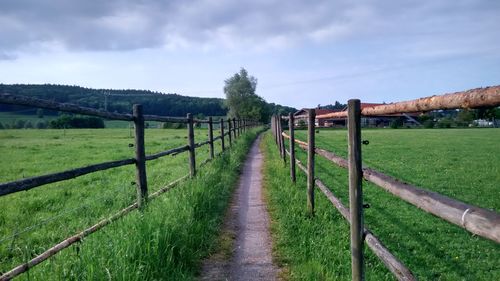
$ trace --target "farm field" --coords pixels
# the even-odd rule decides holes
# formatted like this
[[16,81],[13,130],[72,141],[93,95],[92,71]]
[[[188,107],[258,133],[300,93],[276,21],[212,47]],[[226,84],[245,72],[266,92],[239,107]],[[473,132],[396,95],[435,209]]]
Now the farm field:
[[[482,207],[500,211],[500,130],[496,129],[396,130],[368,130],[362,130],[362,139],[371,141],[369,145],[361,147],[364,165],[379,170],[425,189],[436,191],[456,199]],[[494,242],[475,236],[460,228],[424,212],[365,181],[363,181],[364,203],[370,204],[370,208],[365,209],[365,224],[387,247],[397,257],[411,270],[419,280],[500,280],[500,246]],[[269,133],[264,148],[267,157],[265,174],[269,207],[273,223],[272,228],[278,260],[289,269],[285,273],[293,280],[345,280],[350,278],[349,226],[346,222],[320,191],[316,189],[316,215],[314,219],[306,217],[306,179],[302,171],[297,171],[298,178],[297,187],[290,183],[288,166],[284,167],[272,138]],[[316,176],[326,183],[337,196],[348,206],[348,180],[347,171],[316,155]],[[316,145],[347,158],[347,132],[343,130],[321,130],[316,135]],[[393,280],[392,275],[366,246],[366,280]],[[306,164],[306,154],[297,146],[297,157]],[[306,131],[296,131],[296,138],[307,142]]]
[[[116,276],[118,270],[129,257],[123,256],[121,260],[111,261],[109,246],[118,251],[132,251],[136,245],[127,245],[127,229],[147,232],[145,228],[152,233],[136,233],[144,236],[151,235],[170,239],[171,234],[185,240],[190,235],[189,231],[208,231],[207,236],[216,231],[217,223],[231,190],[231,182],[236,180],[239,161],[244,157],[255,132],[240,139],[233,152],[209,164],[205,173],[211,173],[213,188],[208,191],[199,189],[210,182],[201,174],[197,180],[184,184],[192,191],[172,191],[163,195],[145,211],[144,216],[134,214],[92,235],[76,247],[64,250],[61,254],[32,270],[30,275],[40,277],[47,273],[57,279],[94,279],[97,275],[107,279],[102,273]],[[26,192],[20,192],[0,197],[0,273],[7,270],[64,239],[133,203],[136,197],[134,164],[86,175],[70,180],[39,187]],[[64,130],[0,130],[0,182],[4,182],[71,169],[101,162],[134,157],[134,148],[129,146],[134,140],[129,129],[68,129]],[[189,172],[186,152],[175,156],[167,156],[147,162],[148,189],[151,193]],[[145,133],[146,155],[187,144],[187,129],[147,129]],[[173,249],[168,262],[179,262],[178,257],[188,254],[199,259],[201,254],[205,254],[210,245],[208,241],[192,254],[188,245]],[[209,149],[207,145],[196,149],[198,167],[209,155]],[[181,276],[194,270],[195,264],[190,264],[186,267],[161,269],[163,273],[174,270]],[[168,233],[170,238],[161,236],[158,232],[164,231],[157,225],[174,228],[182,227],[185,222],[186,230],[176,229],[179,233]],[[138,263],[136,267],[119,274],[137,274],[137,280],[143,280],[144,275],[137,273],[147,269]],[[195,142],[207,141],[207,129],[195,129]],[[180,223],[179,219],[195,219],[189,215],[204,217],[204,214],[195,214],[191,212],[206,212],[207,220],[196,223],[188,221]],[[221,152],[220,141],[215,141],[215,153]],[[228,175],[218,175],[223,166],[228,168]],[[141,251],[151,251],[149,247],[141,247]],[[104,263],[108,264],[108,274],[104,270]],[[214,188],[221,188],[221,193],[214,192]],[[176,213],[177,219],[168,218]],[[152,270],[148,274],[160,274]],[[214,137],[220,133],[214,130]],[[203,203],[204,195],[208,201]],[[72,262],[65,263],[66,258]],[[234,154],[235,158],[228,157]]]

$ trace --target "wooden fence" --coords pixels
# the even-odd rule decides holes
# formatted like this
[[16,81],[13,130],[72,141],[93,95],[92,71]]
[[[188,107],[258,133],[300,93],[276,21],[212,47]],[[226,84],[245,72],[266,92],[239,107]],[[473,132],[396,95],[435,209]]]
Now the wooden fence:
[[[468,204],[431,191],[420,188],[404,182],[375,170],[362,166],[361,139],[361,116],[374,116],[444,109],[491,107],[500,105],[500,86],[490,87],[396,103],[361,109],[359,99],[353,99],[348,101],[347,111],[339,112],[316,116],[313,109],[308,110],[308,142],[303,142],[294,138],[294,116],[273,116],[271,125],[272,131],[282,159],[286,163],[289,155],[291,181],[296,182],[295,167],[298,166],[307,176],[307,208],[310,214],[314,216],[314,186],[318,187],[341,214],[350,223],[351,262],[352,280],[364,280],[363,246],[364,242],[395,276],[399,280],[416,280],[411,271],[388,250],[379,239],[364,226],[363,219],[363,203],[362,182],[363,178],[399,198],[421,209],[438,217],[461,227],[475,234],[494,241],[500,244],[500,214],[490,210]],[[348,159],[342,158],[329,151],[315,147],[315,118],[347,118],[348,148]],[[343,168],[348,169],[349,179],[349,208],[346,208],[343,204],[320,179],[315,177],[314,160],[316,154]],[[307,151],[307,168],[295,157],[295,144]],[[288,120],[289,133],[287,135],[282,128],[282,120]],[[285,138],[289,139],[289,150],[285,146]]]
[[[22,96],[7,94],[0,94],[0,103],[29,106],[71,113],[95,116],[113,120],[134,121],[135,158],[131,158],[101,163],[56,173],[33,177],[0,184],[0,197],[20,191],[26,191],[47,184],[71,179],[91,173],[118,167],[135,164],[136,170],[136,179],[137,197],[136,202],[108,218],[103,220],[79,233],[64,240],[27,262],[16,267],[0,276],[0,281],[9,280],[23,273],[92,233],[136,209],[141,209],[146,205],[147,201],[157,197],[173,188],[183,180],[196,175],[196,149],[205,145],[209,145],[209,161],[215,158],[214,147],[215,141],[220,140],[222,152],[226,149],[224,138],[228,136],[229,146],[243,133],[250,128],[262,125],[258,121],[239,119],[220,119],[220,134],[214,138],[214,123],[211,117],[207,119],[194,119],[190,112],[186,118],[151,115],[144,115],[142,105],[137,104],[133,105],[133,114],[115,113],[80,106],[72,104],[62,103]],[[187,124],[187,145],[182,146],[150,155],[145,155],[144,135],[145,121],[173,122]],[[169,155],[175,155],[187,151],[189,155],[189,174],[174,181],[152,194],[148,194],[147,172],[145,162]],[[195,144],[194,133],[195,123],[208,123],[208,140]],[[224,130],[227,122],[227,132]]]

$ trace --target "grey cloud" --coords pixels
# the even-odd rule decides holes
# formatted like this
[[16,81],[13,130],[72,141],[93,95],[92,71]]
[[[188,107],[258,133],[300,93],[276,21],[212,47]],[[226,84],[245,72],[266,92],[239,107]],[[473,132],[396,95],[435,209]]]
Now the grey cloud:
[[[217,1],[192,1],[172,0],[168,1],[98,0],[76,1],[54,0],[9,0],[1,2],[0,19],[0,54],[12,54],[23,50],[28,51],[52,44],[70,50],[126,50],[185,45],[226,47],[230,46],[285,45],[311,40],[323,41],[399,39],[407,44],[407,49],[418,45],[424,53],[428,48],[469,50],[475,47],[466,44],[468,35],[478,41],[476,46],[498,46],[500,39],[497,22],[500,17],[500,2],[496,1],[368,1],[350,1],[346,0],[328,1],[274,1],[270,0],[236,1],[223,0]],[[419,50],[412,49],[416,54]]]

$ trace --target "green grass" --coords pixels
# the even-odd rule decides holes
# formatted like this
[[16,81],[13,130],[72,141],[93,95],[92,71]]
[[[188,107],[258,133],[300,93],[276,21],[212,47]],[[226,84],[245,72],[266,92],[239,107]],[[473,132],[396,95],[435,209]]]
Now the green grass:
[[[421,187],[482,207],[500,210],[500,193],[498,187],[500,180],[500,147],[498,143],[500,131],[496,129],[454,130],[363,130],[363,139],[369,140],[371,144],[362,147],[364,164]],[[475,236],[460,228],[424,212],[371,184],[364,182],[364,202],[370,204],[371,208],[365,210],[365,223],[397,257],[412,270],[419,280],[500,280],[500,246],[494,242]],[[297,187],[289,183],[288,169],[283,166],[272,138],[267,137],[265,144],[266,158],[266,183],[276,245],[276,251],[280,261],[288,266],[289,278],[296,280],[350,280],[349,231],[348,225],[336,210],[325,198],[320,191],[316,189],[316,217],[310,220],[306,215],[305,178],[300,171]],[[337,196],[348,206],[347,172],[317,155],[316,166],[316,176],[326,183]],[[347,157],[346,130],[321,130],[317,137],[317,146],[335,152],[343,157]],[[392,276],[369,250],[365,249],[367,259],[366,274],[367,280],[392,280]],[[306,140],[306,132],[298,130],[296,138]],[[298,149],[298,159],[306,161],[306,154]]]
[[[204,167],[197,178],[162,196],[150,204],[143,214],[137,212],[91,236],[77,246],[66,250],[61,254],[37,267],[21,278],[45,279],[50,276],[54,279],[87,279],[92,280],[107,279],[110,274],[114,279],[139,280],[163,279],[174,275],[178,279],[191,279],[196,272],[198,260],[209,251],[228,198],[238,174],[239,166],[254,136],[255,131],[240,139],[231,151]],[[46,249],[50,246],[106,217],[133,202],[135,198],[135,169],[132,165],[86,175],[72,180],[51,184],[31,190],[0,197],[0,232],[0,245],[0,271],[4,271]],[[83,129],[75,130],[0,130],[0,182],[65,170],[99,162],[133,157],[135,150],[127,145],[134,142],[127,129]],[[147,162],[148,185],[151,193],[188,172],[187,152],[176,156],[169,156]],[[152,130],[146,130],[146,155],[186,144],[186,130]],[[197,150],[197,164],[208,158],[208,145]],[[207,130],[197,129],[195,136],[197,142],[207,139]],[[220,141],[216,141],[216,152],[220,152]],[[12,238],[13,233],[21,232],[29,230]]]

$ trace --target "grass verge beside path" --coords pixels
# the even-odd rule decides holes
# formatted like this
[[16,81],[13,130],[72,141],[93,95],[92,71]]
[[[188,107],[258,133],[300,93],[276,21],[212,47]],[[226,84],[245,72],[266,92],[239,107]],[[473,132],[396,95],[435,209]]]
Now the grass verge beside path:
[[74,245],[22,275],[20,280],[183,280],[193,280],[199,268],[200,261],[211,251],[216,240],[226,207],[238,178],[241,166],[251,145],[259,130],[254,129],[238,138],[231,149],[200,169],[196,178],[182,183],[174,189],[152,201],[143,212],[135,212],[91,235],[82,242]]
[[[289,166],[285,167],[270,133],[266,134],[262,143],[262,150],[264,154],[264,190],[271,218],[271,228],[274,244],[274,251],[278,265],[285,268],[284,279],[297,280],[351,280],[350,261],[349,225],[341,216],[326,198],[316,190],[316,214],[314,218],[310,218],[306,213],[306,177],[301,171],[297,170],[297,185],[291,183],[289,175]],[[393,280],[392,275],[372,253],[366,250],[366,280]]]
[[[499,147],[496,142],[500,133],[497,129],[485,130],[363,130],[363,139],[370,139],[370,145],[363,147],[363,157],[365,164],[422,187],[477,205],[498,210],[498,168],[500,159],[497,154]],[[364,181],[363,186],[364,203],[369,203],[371,207],[364,210],[365,225],[385,244],[387,248],[407,266],[419,280],[500,280],[500,245],[486,239],[479,237],[423,211]],[[296,186],[291,184],[289,178],[289,166],[284,167],[272,137],[266,137],[265,147],[266,157],[266,184],[275,231],[278,252],[289,265],[291,279],[315,279],[314,273],[318,279],[337,280],[350,280],[349,229],[348,224],[325,198],[316,188],[316,217],[311,221],[304,216],[306,208],[306,186],[305,175],[297,169],[298,181]],[[338,167],[321,157],[316,156],[316,177],[320,178],[343,203],[348,207],[348,171]],[[317,145],[345,157],[347,148],[345,136],[347,131],[336,130],[332,131],[321,130],[317,136]],[[366,280],[392,280],[391,275],[366,246],[364,251],[368,257],[366,264]],[[306,162],[306,154],[298,147],[296,154],[299,160]],[[297,131],[297,139],[305,140],[305,132]]]

